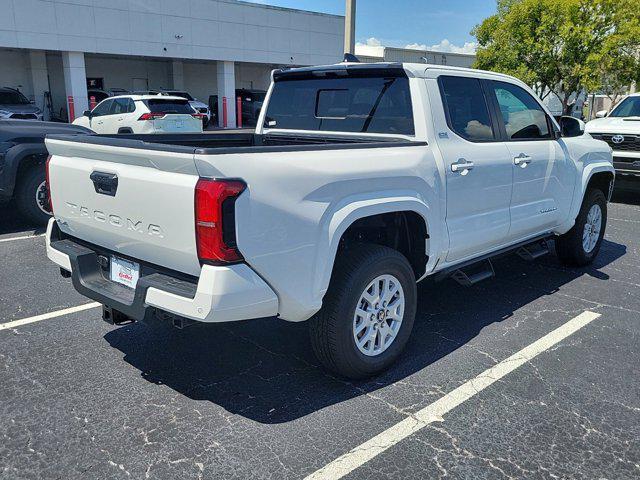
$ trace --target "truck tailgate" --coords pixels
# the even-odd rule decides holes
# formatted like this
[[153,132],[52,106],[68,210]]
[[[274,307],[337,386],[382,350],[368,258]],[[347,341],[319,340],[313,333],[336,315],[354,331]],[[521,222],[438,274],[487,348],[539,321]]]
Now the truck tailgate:
[[49,177],[54,215],[62,232],[87,242],[101,246],[125,257],[147,262],[196,276],[200,273],[201,268],[197,253],[194,218],[194,191],[199,177],[189,147],[180,147],[173,151],[134,148],[69,141],[57,138],[46,138],[46,145],[51,157],[49,164]]

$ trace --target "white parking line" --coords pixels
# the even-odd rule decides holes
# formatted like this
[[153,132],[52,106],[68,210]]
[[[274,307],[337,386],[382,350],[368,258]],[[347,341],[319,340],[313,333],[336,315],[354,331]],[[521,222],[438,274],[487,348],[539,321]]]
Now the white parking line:
[[20,240],[36,238],[42,237],[46,234],[38,234],[36,235],[31,235],[15,237],[5,238],[0,238],[0,243],[15,241]]
[[586,311],[528,346],[475,377],[431,404],[333,461],[321,469],[307,476],[305,480],[322,480],[327,479],[336,480],[343,477],[385,451],[433,422],[441,422],[444,415],[516,369],[601,316],[597,313]]
[[9,329],[33,323],[58,317],[91,309],[101,306],[101,303],[91,303],[68,308],[31,317],[0,324],[0,330]]

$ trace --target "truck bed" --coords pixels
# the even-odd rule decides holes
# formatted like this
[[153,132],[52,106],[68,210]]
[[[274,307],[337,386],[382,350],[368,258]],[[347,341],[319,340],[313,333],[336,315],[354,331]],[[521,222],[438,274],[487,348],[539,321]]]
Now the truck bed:
[[169,152],[214,155],[239,153],[289,151],[308,151],[328,149],[371,148],[406,146],[415,146],[416,142],[408,141],[394,137],[346,136],[291,134],[292,135],[276,134],[263,135],[242,131],[233,131],[228,133],[164,134],[152,134],[84,135],[80,136],[70,135],[50,135],[46,138],[89,144],[118,147],[144,149]]

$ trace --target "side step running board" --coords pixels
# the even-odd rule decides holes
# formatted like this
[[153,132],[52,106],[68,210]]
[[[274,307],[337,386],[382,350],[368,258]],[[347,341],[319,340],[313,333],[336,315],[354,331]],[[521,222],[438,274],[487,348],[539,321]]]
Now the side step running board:
[[495,273],[492,263],[490,259],[486,259],[477,263],[455,270],[451,275],[452,278],[461,285],[466,286],[470,286],[487,279],[494,277]]
[[548,243],[546,239],[538,242],[531,243],[523,246],[519,248],[516,252],[521,258],[527,261],[533,261],[549,253],[550,249]]

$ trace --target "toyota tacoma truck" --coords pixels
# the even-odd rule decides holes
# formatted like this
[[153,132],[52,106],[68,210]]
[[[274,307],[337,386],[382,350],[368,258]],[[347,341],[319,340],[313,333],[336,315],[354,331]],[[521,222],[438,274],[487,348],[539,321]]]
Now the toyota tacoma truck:
[[395,362],[408,341],[416,314],[417,280],[450,277],[468,286],[493,275],[491,258],[512,250],[530,260],[548,252],[548,239],[554,239],[558,258],[567,265],[584,266],[593,261],[600,248],[607,220],[607,204],[614,178],[611,149],[606,143],[591,138],[577,119],[563,118],[558,124],[530,88],[515,78],[490,72],[424,64],[346,63],[329,66],[275,70],[255,132],[214,135],[114,136],[47,136],[49,185],[54,217],[47,226],[47,254],[80,293],[103,304],[103,318],[111,323],[137,321],[184,326],[194,322],[228,322],[275,316],[290,322],[310,321],[311,345],[326,368],[353,379],[377,374]]
[[586,123],[586,131],[594,138],[605,141],[612,147],[614,167],[617,173],[627,176],[640,177],[640,92],[626,97],[609,113],[602,111],[597,113],[598,118]]

